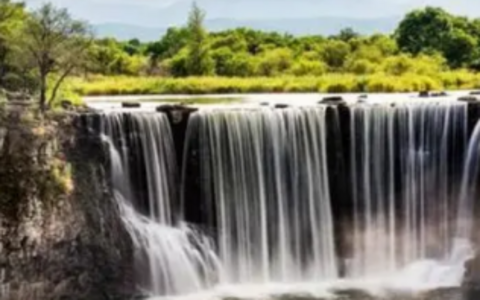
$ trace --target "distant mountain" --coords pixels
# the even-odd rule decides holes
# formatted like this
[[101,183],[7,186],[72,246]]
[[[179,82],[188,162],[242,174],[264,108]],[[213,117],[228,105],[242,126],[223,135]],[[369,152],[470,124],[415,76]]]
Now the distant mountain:
[[[247,27],[260,30],[269,31],[273,31],[298,35],[309,35],[313,34],[332,35],[347,27],[351,27],[357,32],[364,34],[381,33],[389,33],[393,32],[401,18],[399,17],[362,19],[338,17],[319,17],[317,18],[294,18],[272,19],[211,19],[206,21],[207,28],[211,31],[218,31],[241,27]],[[121,40],[125,40],[137,38],[143,41],[151,41],[159,39],[166,31],[169,26],[158,27],[158,28],[126,24],[122,23],[107,23],[94,26],[98,37],[114,37]]]

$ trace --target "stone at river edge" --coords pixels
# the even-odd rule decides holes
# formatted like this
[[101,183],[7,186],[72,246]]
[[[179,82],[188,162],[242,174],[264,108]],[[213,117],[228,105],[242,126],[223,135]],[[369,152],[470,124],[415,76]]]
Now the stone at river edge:
[[3,109],[0,114],[0,300],[39,300],[60,299],[79,300],[126,299],[133,291],[131,272],[132,253],[130,240],[122,225],[118,212],[107,186],[102,145],[100,141],[81,133],[72,126],[74,118],[65,116],[57,117],[43,117],[29,110],[23,111]]

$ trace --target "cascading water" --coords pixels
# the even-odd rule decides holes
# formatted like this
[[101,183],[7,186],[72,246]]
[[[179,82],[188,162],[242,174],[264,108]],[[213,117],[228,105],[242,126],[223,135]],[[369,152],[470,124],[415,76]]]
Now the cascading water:
[[456,228],[457,238],[464,240],[468,240],[473,238],[472,233],[474,224],[475,208],[475,200],[479,195],[479,186],[478,181],[479,177],[480,157],[480,120],[476,125],[473,132],[469,145],[463,173],[461,191],[459,201],[459,207]]
[[455,225],[453,212],[457,209],[458,190],[463,153],[467,142],[467,105],[462,103],[410,103],[391,105],[360,105],[351,107],[351,170],[354,211],[352,276],[363,277],[396,271],[408,264],[419,260],[432,259],[440,259],[447,256],[452,249],[452,240]]
[[276,110],[231,110],[199,111],[193,118],[191,131],[196,130],[199,136],[203,178],[210,178],[211,182],[205,182],[212,187],[206,198],[214,200],[213,208],[218,229],[219,256],[223,266],[223,283],[299,282],[337,278],[337,270],[333,236],[333,225],[328,178],[326,150],[326,107],[319,108]]
[[[112,185],[126,225],[135,244],[139,284],[153,295],[173,295],[194,293],[222,285],[257,284],[318,284],[345,276],[359,279],[384,277],[409,286],[424,281],[431,286],[458,286],[464,262],[470,253],[468,241],[472,225],[472,190],[478,174],[480,127],[475,130],[466,161],[462,184],[461,177],[467,143],[467,104],[453,102],[443,103],[405,102],[406,103],[348,106],[347,116],[334,106],[291,107],[286,109],[257,108],[253,109],[203,109],[191,115],[186,135],[181,185],[177,181],[177,169],[170,125],[165,115],[158,113],[110,113],[103,116],[103,131],[106,142],[110,145]],[[344,159],[348,168],[346,176],[330,166],[332,159]],[[347,203],[339,200],[338,182],[349,194]],[[193,220],[199,224],[187,225],[191,212],[203,215]],[[347,155],[335,147],[344,142]],[[336,125],[329,121],[332,114],[338,117]],[[199,189],[192,193],[190,184],[199,185]],[[339,125],[345,132],[331,129]],[[342,139],[345,133],[349,136],[348,142]]]
[[[112,182],[113,191],[121,210],[123,220],[133,239],[136,253],[136,260],[139,279],[143,289],[154,295],[169,295],[201,291],[214,283],[217,274],[215,256],[210,240],[197,233],[178,218],[172,210],[176,186],[175,181],[175,157],[170,126],[165,115],[159,114],[128,114],[112,113],[103,116],[105,140],[109,145]],[[142,177],[146,184],[146,199],[139,199],[132,189],[133,172],[136,167],[135,175]],[[139,213],[144,210],[146,214]]]

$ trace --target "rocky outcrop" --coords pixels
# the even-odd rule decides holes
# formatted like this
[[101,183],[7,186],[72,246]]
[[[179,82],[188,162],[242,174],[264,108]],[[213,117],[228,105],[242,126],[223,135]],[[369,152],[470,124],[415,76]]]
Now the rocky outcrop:
[[41,116],[30,110],[7,110],[0,113],[0,300],[90,299],[128,299],[134,291],[132,272],[132,245],[128,234],[124,229],[115,204],[110,194],[104,168],[105,160],[100,141],[74,126],[76,118],[71,116]]

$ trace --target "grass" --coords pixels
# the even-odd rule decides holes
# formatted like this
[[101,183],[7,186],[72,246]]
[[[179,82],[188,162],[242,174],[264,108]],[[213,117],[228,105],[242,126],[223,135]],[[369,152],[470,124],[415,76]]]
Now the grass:
[[315,76],[293,77],[289,76],[281,77],[228,78],[224,77],[194,77],[182,78],[114,76],[110,77],[98,76],[91,76],[87,78],[72,78],[68,83],[74,93],[84,96],[109,95],[151,95],[174,94],[202,95],[207,94],[258,93],[322,92],[331,93],[364,92],[368,93],[391,92],[410,92],[428,90],[441,90],[474,89],[480,88],[480,75],[466,71],[452,71],[429,76],[425,75],[407,74],[396,76],[385,74],[374,74],[362,76],[350,74],[330,74],[322,76]]

